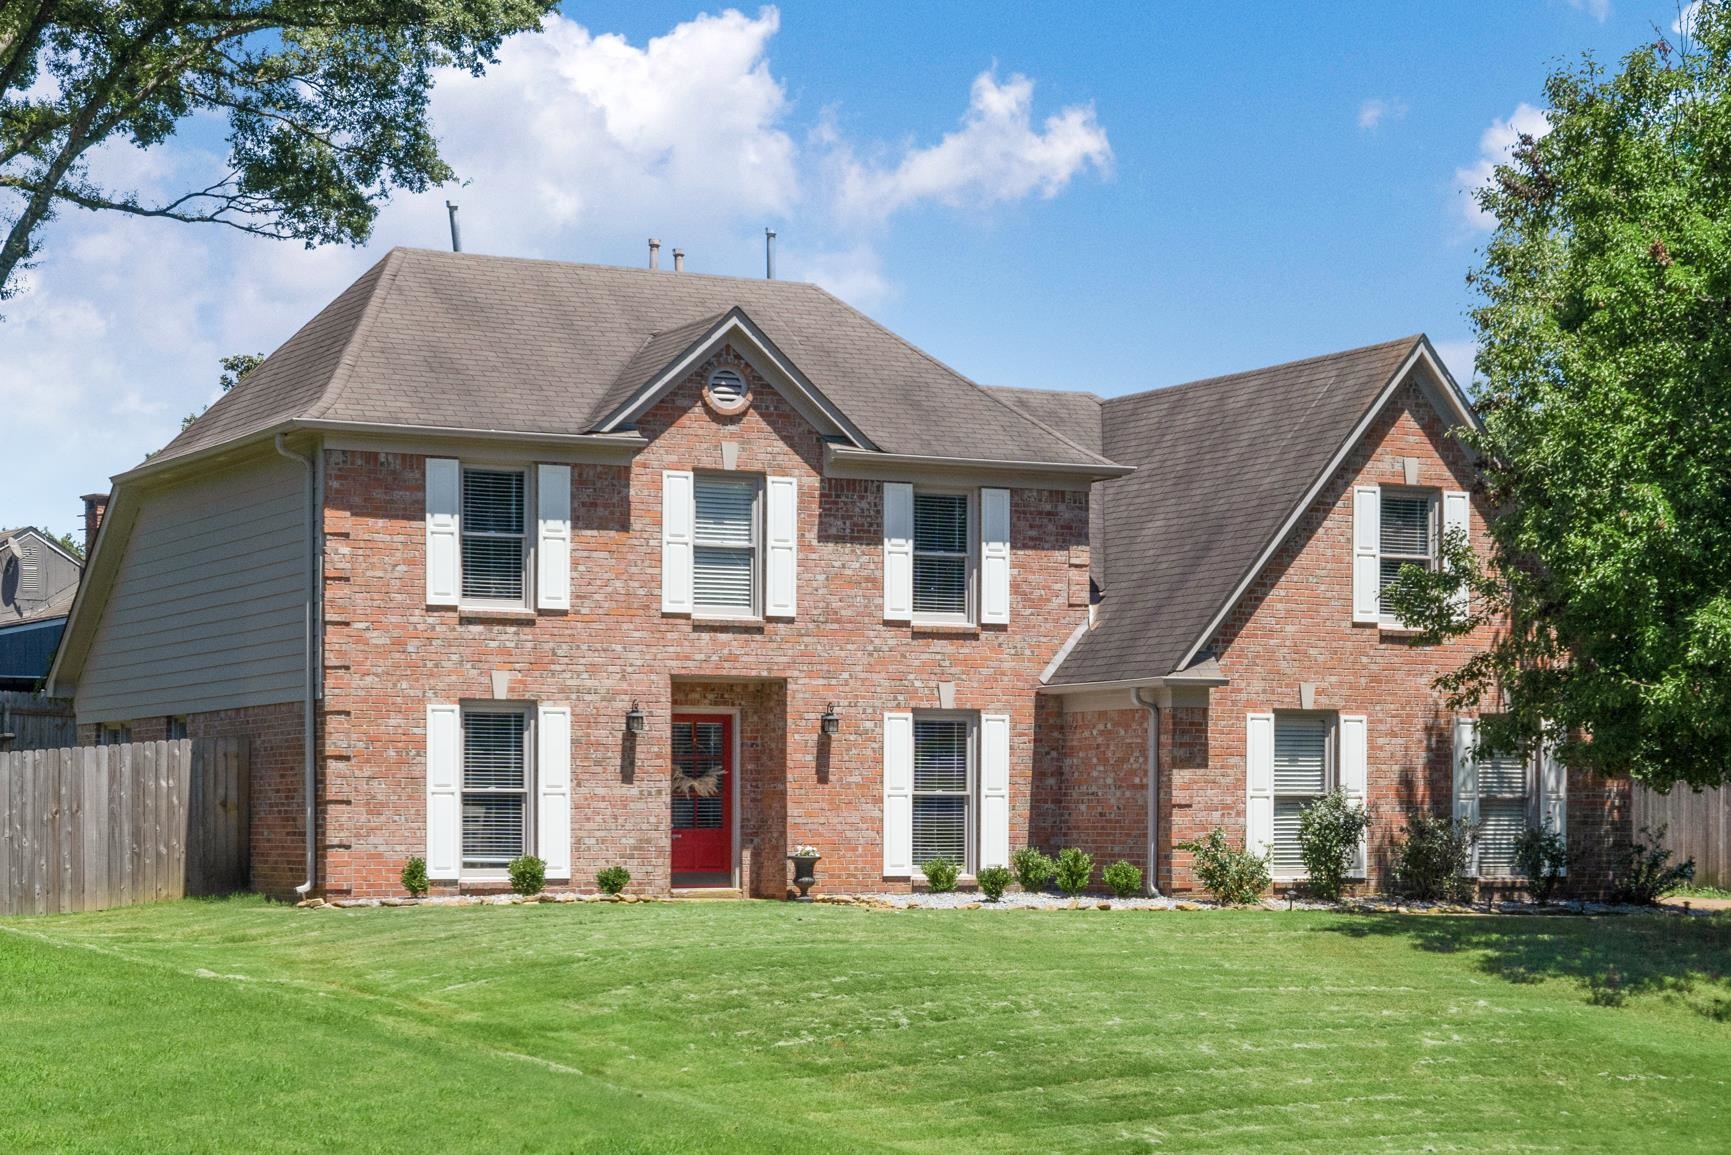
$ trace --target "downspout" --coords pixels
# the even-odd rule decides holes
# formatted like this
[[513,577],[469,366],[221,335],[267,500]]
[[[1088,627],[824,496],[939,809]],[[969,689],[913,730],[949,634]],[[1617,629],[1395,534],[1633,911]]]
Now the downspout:
[[307,557],[306,591],[303,608],[304,682],[303,721],[305,856],[306,881],[294,888],[296,894],[303,896],[310,894],[316,884],[317,856],[316,767],[315,742],[315,699],[316,691],[315,606],[318,593],[317,528],[317,480],[314,459],[286,448],[284,433],[276,433],[274,441],[276,451],[284,457],[299,462],[307,471],[306,545]]
[[1149,731],[1147,761],[1148,791],[1147,799],[1148,815],[1147,828],[1148,850],[1148,869],[1146,879],[1146,889],[1150,895],[1158,896],[1159,838],[1159,769],[1158,748],[1160,729],[1160,710],[1157,703],[1144,698],[1142,686],[1133,690],[1134,701],[1149,712]]

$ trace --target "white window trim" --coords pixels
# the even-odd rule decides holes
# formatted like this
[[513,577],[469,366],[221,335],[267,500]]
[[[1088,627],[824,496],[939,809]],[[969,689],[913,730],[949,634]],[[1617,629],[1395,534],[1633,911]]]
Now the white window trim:
[[[767,576],[765,538],[766,476],[761,474],[705,470],[697,470],[692,473],[691,504],[691,521],[692,531],[691,554],[692,586],[690,615],[693,619],[752,621],[762,621]],[[705,481],[752,482],[755,487],[752,503],[751,522],[751,558],[752,603],[749,609],[707,606],[698,601],[696,577],[698,550],[708,548],[741,550],[745,547],[705,545],[699,538],[697,527],[697,490]]]
[[[1318,795],[1282,794],[1274,784],[1272,762],[1271,767],[1271,805],[1276,812],[1282,798],[1320,798],[1340,787],[1340,769],[1339,762],[1340,732],[1339,713],[1335,711],[1278,709],[1273,712],[1273,728],[1271,732],[1271,759],[1277,747],[1278,731],[1282,721],[1292,719],[1320,719],[1326,722],[1324,774],[1322,792]],[[1308,873],[1282,874],[1274,872],[1274,843],[1272,827],[1269,848],[1269,860],[1271,882],[1300,883],[1308,881]]]
[[464,798],[469,792],[464,784],[466,731],[462,723],[468,715],[481,713],[521,715],[525,718],[524,742],[525,774],[524,855],[538,855],[539,787],[538,760],[538,721],[536,703],[524,701],[475,700],[458,703],[456,786],[457,790],[457,845],[459,882],[494,882],[508,878],[508,868],[480,868],[467,865],[463,842],[462,817]]
[[977,489],[915,485],[913,489],[914,512],[910,532],[909,566],[910,580],[917,583],[917,565],[922,552],[929,556],[956,556],[948,553],[939,555],[919,549],[917,534],[917,505],[920,495],[958,495],[966,498],[967,536],[965,587],[966,609],[962,614],[944,614],[922,613],[910,598],[911,623],[915,626],[972,626],[978,624],[981,559],[981,533],[979,493]]
[[[458,489],[455,521],[458,610],[519,610],[533,612],[536,606],[536,575],[539,529],[536,479],[537,469],[522,463],[498,463],[461,459],[458,463]],[[523,546],[523,596],[519,599],[494,599],[469,597],[464,594],[463,547],[465,532],[463,525],[463,477],[470,470],[488,472],[517,473],[524,477],[524,488],[522,538]]]
[[[981,735],[980,712],[964,710],[916,710],[911,712],[913,731],[912,745],[913,759],[909,767],[910,822],[912,822],[913,802],[922,796],[963,796],[967,801],[967,813],[964,823],[964,858],[961,865],[961,877],[972,878],[975,873],[980,841],[981,798],[980,749]],[[917,788],[917,726],[919,721],[952,720],[967,722],[967,784],[963,791],[922,791]],[[922,865],[912,859],[912,844],[910,840],[911,880],[926,881]]]
[[1429,554],[1422,561],[1425,569],[1434,571],[1438,568],[1439,547],[1442,528],[1442,490],[1417,486],[1394,486],[1384,485],[1379,487],[1377,537],[1378,624],[1384,631],[1397,632],[1411,631],[1411,627],[1381,605],[1381,568],[1384,560],[1396,560],[1409,564],[1420,564],[1420,556],[1385,552],[1382,547],[1382,522],[1390,499],[1424,498],[1428,504],[1428,528]]

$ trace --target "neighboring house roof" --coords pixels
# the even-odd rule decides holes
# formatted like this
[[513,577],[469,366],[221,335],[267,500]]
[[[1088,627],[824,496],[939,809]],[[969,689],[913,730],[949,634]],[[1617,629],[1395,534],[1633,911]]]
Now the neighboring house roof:
[[588,433],[666,365],[732,310],[744,315],[869,442],[864,448],[900,454],[1017,462],[1111,464],[1024,415],[815,285],[395,248],[151,460],[151,466],[248,438],[296,420],[561,435]]
[[[1093,491],[1104,506],[1105,594],[1093,629],[1080,637],[1048,680],[1050,686],[1114,683],[1165,676],[1196,662],[1221,618],[1268,557],[1400,376],[1422,350],[1463,413],[1471,413],[1421,335],[1366,347],[1098,402],[1102,451],[1111,459],[1137,468],[1130,476],[1097,484]],[[1036,413],[1053,404],[1051,395],[1003,390],[999,395]]]
[[12,538],[30,535],[74,565],[83,566],[83,561],[70,552],[52,536],[33,526],[23,526],[10,529],[0,529],[0,546],[4,546]]

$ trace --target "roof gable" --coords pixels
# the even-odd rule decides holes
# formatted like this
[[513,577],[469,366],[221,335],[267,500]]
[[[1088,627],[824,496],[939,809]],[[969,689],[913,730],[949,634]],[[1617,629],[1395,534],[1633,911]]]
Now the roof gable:
[[1078,685],[1161,677],[1194,663],[1224,617],[1401,381],[1421,361],[1435,377],[1456,420],[1471,420],[1471,410],[1421,335],[1386,343],[1102,402],[1103,450],[1115,460],[1138,467],[1134,475],[1095,486],[1105,509],[1105,594],[1096,627],[1080,640],[1050,680],[1052,685]]

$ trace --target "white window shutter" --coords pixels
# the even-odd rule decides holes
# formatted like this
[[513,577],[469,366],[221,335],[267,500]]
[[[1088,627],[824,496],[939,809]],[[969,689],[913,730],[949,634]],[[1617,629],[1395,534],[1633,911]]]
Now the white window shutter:
[[1539,768],[1540,802],[1540,820],[1542,826],[1553,830],[1567,840],[1567,768],[1555,757],[1555,745],[1548,742],[1541,747]]
[[883,740],[884,746],[884,823],[883,836],[885,876],[900,877],[911,876],[913,869],[912,797],[914,752],[913,715],[908,712],[885,712]]
[[571,707],[542,705],[538,708],[536,723],[537,835],[535,853],[545,861],[547,878],[569,880],[571,873]]
[[459,878],[461,865],[461,710],[456,704],[430,704],[427,708],[427,835],[426,856],[428,875],[432,879],[453,880]]
[[430,605],[458,605],[460,581],[459,515],[461,482],[459,462],[455,459],[427,458],[425,464],[425,528],[426,602]]
[[694,481],[692,472],[668,470],[662,473],[662,610],[666,613],[691,613],[693,606],[694,520]]
[[1377,623],[1380,618],[1380,487],[1372,485],[1355,487],[1353,509],[1353,622],[1358,623]]
[[[1458,530],[1463,534],[1470,534],[1469,517],[1470,504],[1468,494],[1462,491],[1445,491],[1442,498],[1442,513],[1443,529],[1445,534],[1452,530]],[[1468,591],[1464,583],[1455,595],[1455,605],[1458,613],[1465,615],[1468,610]]]
[[[1368,730],[1367,717],[1360,715],[1341,715],[1338,720],[1339,748],[1339,785],[1348,802],[1355,805],[1365,805],[1367,800],[1368,774]],[[1351,874],[1358,878],[1367,877],[1367,834],[1361,834],[1355,862]]]
[[911,484],[886,482],[883,486],[884,510],[883,541],[884,567],[884,619],[892,621],[911,621],[913,589],[913,537],[914,533],[913,488]]
[[1247,796],[1245,845],[1250,852],[1269,858],[1273,850],[1274,788],[1273,776],[1274,752],[1274,714],[1266,712],[1247,714],[1247,737],[1246,754]]
[[981,832],[978,868],[1009,865],[1009,781],[1011,734],[1010,716],[986,714],[980,717],[981,749],[980,756]]
[[1010,490],[984,487],[980,492],[981,524],[981,622],[988,624],[1008,624],[1010,616]]
[[766,482],[766,536],[767,572],[764,611],[766,617],[791,618],[797,614],[797,553],[798,519],[796,478],[770,476]]
[[570,608],[571,576],[571,470],[569,465],[542,464],[537,467],[536,498],[538,513],[536,605],[542,609],[565,610]]
[[[1474,751],[1476,739],[1476,720],[1456,717],[1453,729],[1453,812],[1456,819],[1476,828],[1478,822],[1477,769]],[[1477,849],[1476,843],[1471,858],[1470,873],[1477,874]]]

